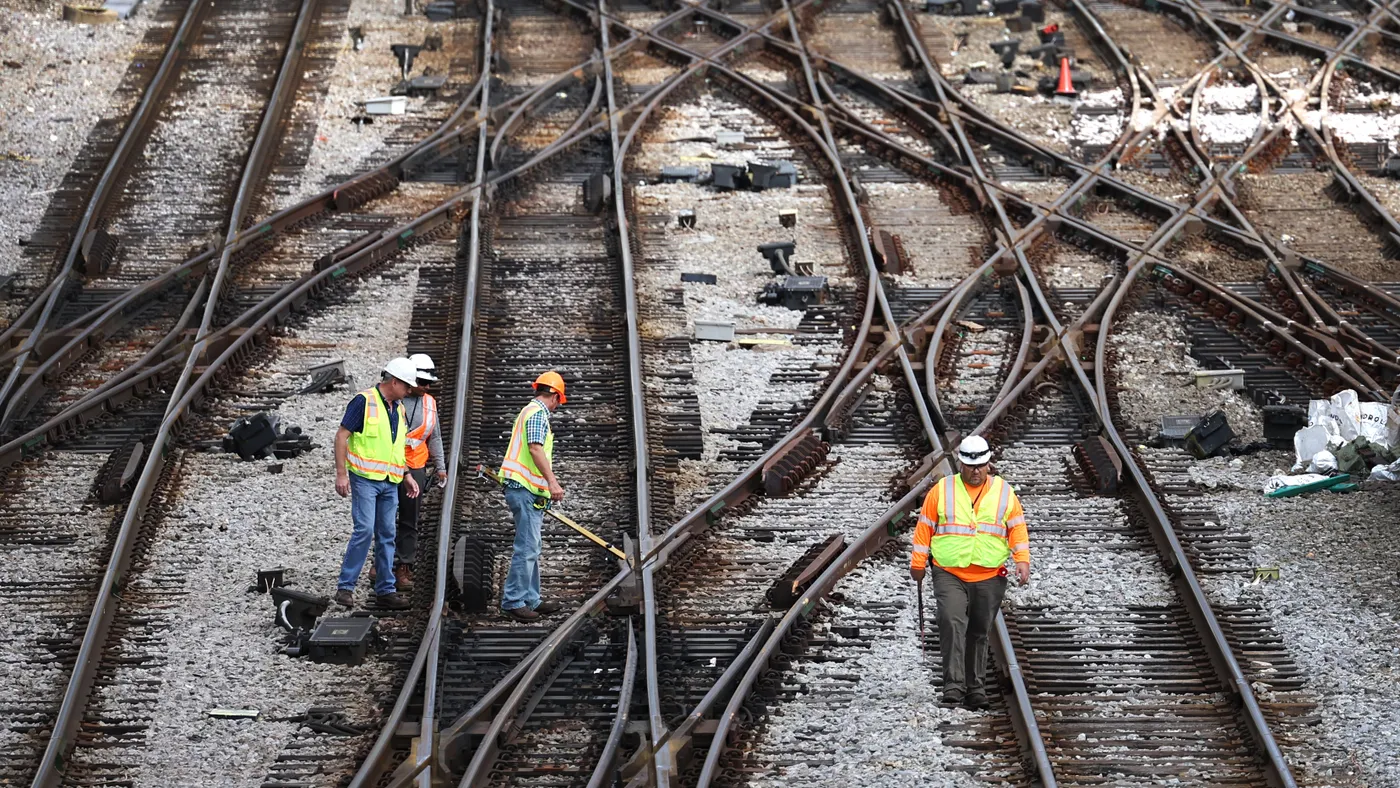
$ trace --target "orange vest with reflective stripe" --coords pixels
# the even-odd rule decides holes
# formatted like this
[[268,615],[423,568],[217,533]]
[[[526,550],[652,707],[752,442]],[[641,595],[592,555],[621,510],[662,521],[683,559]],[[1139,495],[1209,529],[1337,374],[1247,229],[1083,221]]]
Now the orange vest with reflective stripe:
[[[531,416],[546,408],[537,400],[532,400],[519,413],[514,423],[511,439],[506,455],[501,467],[501,476],[518,482],[537,496],[550,497],[548,483],[536,465],[528,447],[526,431],[526,423]],[[546,457],[552,462],[554,435],[551,422],[543,446]]]
[[1006,514],[1010,503],[1011,487],[999,475],[989,478],[987,488],[974,509],[972,500],[960,475],[954,474],[939,480],[936,490],[943,499],[938,522],[929,524],[934,528],[929,554],[938,566],[959,568],[971,566],[1000,567],[1011,554],[1007,538]]
[[396,401],[392,407],[397,408],[399,429],[396,436],[391,436],[389,417],[382,396],[375,386],[359,393],[365,397],[366,403],[363,426],[360,432],[351,433],[347,442],[347,467],[349,471],[371,480],[387,480],[396,484],[401,482],[406,470],[405,453],[406,416],[401,403]]
[[405,458],[407,467],[413,469],[421,469],[425,467],[429,458],[429,450],[427,444],[428,437],[437,426],[437,410],[435,399],[429,394],[422,394],[423,417],[422,424],[407,433],[405,447]]

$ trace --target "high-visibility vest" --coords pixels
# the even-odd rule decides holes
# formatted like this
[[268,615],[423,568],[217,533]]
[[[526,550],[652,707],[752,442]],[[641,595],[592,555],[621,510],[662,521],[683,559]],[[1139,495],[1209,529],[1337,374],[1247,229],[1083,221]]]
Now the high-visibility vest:
[[[500,470],[503,477],[518,482],[537,496],[550,497],[547,480],[543,477],[530,452],[526,438],[526,423],[530,417],[544,409],[548,420],[548,412],[538,400],[532,400],[519,413],[514,423],[510,443]],[[554,434],[550,423],[543,446],[546,458],[552,463],[553,456]]]
[[432,395],[424,393],[422,397],[422,405],[423,411],[422,422],[419,426],[408,432],[406,436],[405,452],[406,466],[411,469],[421,469],[425,467],[429,458],[429,450],[427,444],[428,437],[437,426],[437,408],[435,400]]
[[1011,486],[998,476],[993,476],[988,480],[989,487],[981,497],[974,512],[972,499],[960,475],[954,474],[939,480],[938,494],[943,498],[938,522],[929,524],[933,529],[930,553],[937,566],[959,568],[971,566],[998,567],[1005,563],[1011,552],[1007,537],[1006,515],[1012,492]]
[[360,392],[366,402],[363,427],[361,431],[350,434],[347,447],[347,467],[349,471],[371,480],[387,480],[396,484],[401,481],[405,473],[406,416],[401,403],[396,401],[392,406],[397,409],[399,429],[396,436],[391,436],[388,410],[383,406],[384,402],[376,387]]

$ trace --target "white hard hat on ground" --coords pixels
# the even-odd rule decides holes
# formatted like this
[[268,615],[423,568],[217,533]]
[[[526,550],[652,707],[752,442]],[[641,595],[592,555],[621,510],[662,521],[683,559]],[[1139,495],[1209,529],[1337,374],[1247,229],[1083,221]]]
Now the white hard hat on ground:
[[957,458],[962,465],[977,466],[986,464],[990,461],[991,455],[990,447],[985,439],[981,436],[973,435],[964,439],[958,447],[957,452]]
[[436,368],[434,363],[430,357],[426,354],[418,353],[410,356],[409,359],[414,365],[417,370],[417,375],[419,380],[425,380],[431,382],[436,382],[440,379],[433,374]]
[[417,386],[418,371],[412,361],[405,357],[401,357],[390,360],[383,371],[387,374],[411,386]]

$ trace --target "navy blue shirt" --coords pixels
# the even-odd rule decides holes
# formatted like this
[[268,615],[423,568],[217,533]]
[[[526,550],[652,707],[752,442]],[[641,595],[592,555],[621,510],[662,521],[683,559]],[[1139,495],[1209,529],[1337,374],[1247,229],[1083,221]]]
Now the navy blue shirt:
[[[340,425],[351,432],[358,433],[363,430],[366,410],[366,397],[362,394],[357,394],[348,404]],[[376,386],[374,390],[378,396],[381,404],[387,411],[391,434],[391,441],[396,439],[398,423],[398,408],[389,406]]]

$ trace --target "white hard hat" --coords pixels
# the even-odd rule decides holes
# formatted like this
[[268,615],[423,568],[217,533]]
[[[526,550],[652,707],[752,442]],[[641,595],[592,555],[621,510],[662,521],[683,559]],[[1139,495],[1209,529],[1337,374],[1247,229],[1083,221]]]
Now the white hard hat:
[[439,379],[431,373],[435,370],[435,364],[427,354],[419,353],[410,356],[409,359],[414,365],[417,371],[417,376],[420,381],[425,380],[431,382],[437,382]]
[[990,461],[991,455],[990,447],[985,439],[981,436],[973,435],[964,439],[958,447],[957,452],[957,458],[961,464],[971,466],[978,466],[986,464]]
[[387,374],[411,386],[417,386],[418,371],[411,360],[405,357],[399,357],[389,361],[383,371]]

